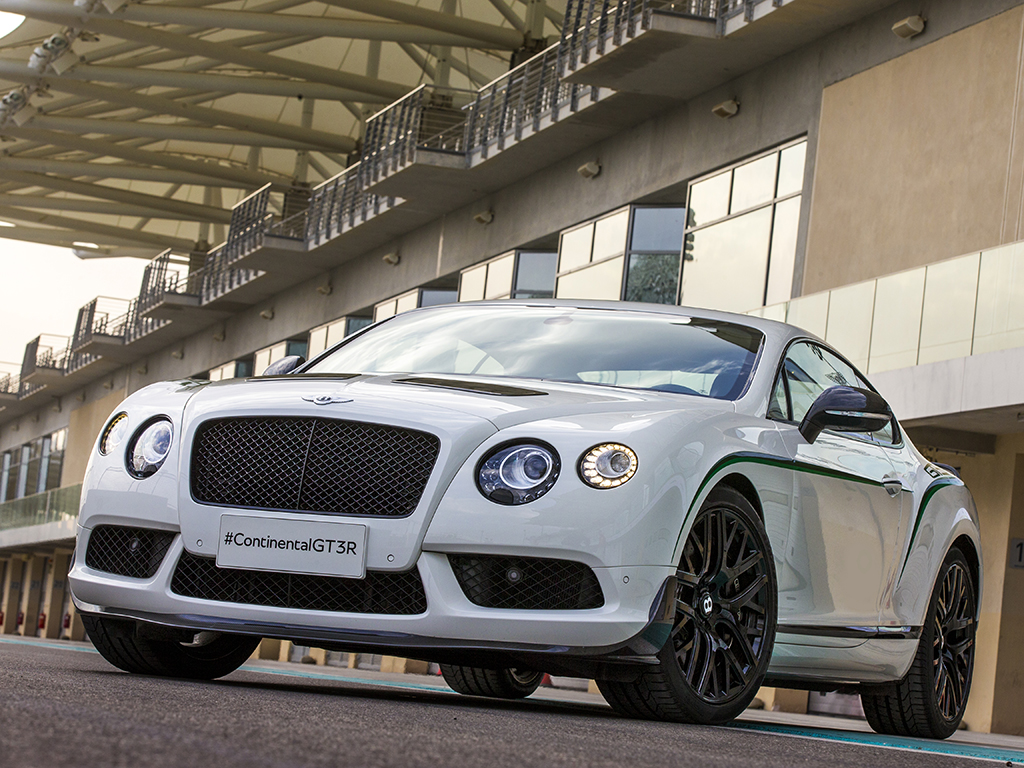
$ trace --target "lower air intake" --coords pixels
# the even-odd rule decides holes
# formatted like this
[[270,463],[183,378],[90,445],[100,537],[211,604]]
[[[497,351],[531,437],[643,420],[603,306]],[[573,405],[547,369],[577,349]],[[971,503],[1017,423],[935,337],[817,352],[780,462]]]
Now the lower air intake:
[[150,578],[156,574],[176,534],[171,532],[124,526],[101,525],[96,527],[90,535],[86,552],[85,563],[89,568],[107,573],[141,579]]
[[217,567],[214,559],[201,557],[183,551],[172,580],[171,591],[181,596],[213,601],[296,609],[369,614],[413,615],[424,613],[427,608],[425,592],[417,569],[401,572],[368,572],[364,579],[355,579],[299,574],[285,574]]
[[479,606],[490,608],[538,610],[579,610],[599,608],[604,605],[603,594],[594,572],[582,563],[551,559],[471,555],[449,555],[448,558],[460,586],[469,600]]

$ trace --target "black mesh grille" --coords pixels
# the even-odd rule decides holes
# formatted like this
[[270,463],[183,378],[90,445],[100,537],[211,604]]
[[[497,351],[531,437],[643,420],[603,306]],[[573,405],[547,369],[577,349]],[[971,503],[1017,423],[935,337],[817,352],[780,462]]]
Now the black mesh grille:
[[89,538],[85,561],[88,567],[103,572],[136,578],[151,578],[158,570],[174,538],[175,533],[132,527],[101,525],[94,529]]
[[370,614],[414,615],[424,613],[427,608],[425,592],[417,569],[404,572],[368,572],[365,579],[353,579],[312,575],[271,573],[238,569],[217,568],[214,559],[200,557],[184,551],[178,563],[171,584],[172,592],[183,596],[213,601],[299,609]]
[[596,576],[590,568],[581,563],[551,559],[470,555],[448,555],[449,559],[458,582],[469,600],[479,606],[493,608],[545,610],[570,610],[598,608],[604,605],[604,598]]
[[439,438],[428,433],[392,426],[316,418],[263,417],[213,420],[204,423],[197,432],[193,446],[191,476],[192,495],[198,502],[228,506],[355,515],[398,517],[411,514],[419,502],[439,451]]

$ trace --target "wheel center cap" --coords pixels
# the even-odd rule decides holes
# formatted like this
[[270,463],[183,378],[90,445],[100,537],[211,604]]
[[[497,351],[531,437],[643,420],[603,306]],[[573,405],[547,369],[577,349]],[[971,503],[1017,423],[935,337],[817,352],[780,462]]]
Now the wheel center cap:
[[700,606],[703,613],[706,616],[710,615],[714,606],[712,597],[709,593],[705,593],[700,602]]

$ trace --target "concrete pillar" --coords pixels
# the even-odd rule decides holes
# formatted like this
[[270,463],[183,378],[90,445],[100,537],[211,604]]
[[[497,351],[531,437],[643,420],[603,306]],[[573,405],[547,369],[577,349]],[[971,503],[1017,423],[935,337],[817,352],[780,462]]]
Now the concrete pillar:
[[63,616],[65,600],[65,595],[71,550],[55,550],[44,582],[43,605],[42,609],[46,616],[46,623],[41,636],[51,639],[59,639],[63,629]]
[[282,662],[288,662],[290,659],[291,651],[293,644],[291,641],[281,641],[278,660]]
[[391,656],[383,656],[381,662],[380,671],[384,672],[400,674],[427,674],[429,666],[427,662]]
[[19,609],[23,614],[24,620],[22,624],[17,630],[17,634],[30,637],[36,636],[38,619],[43,589],[44,570],[48,560],[47,556],[31,555],[28,560],[21,593],[21,599]]
[[0,611],[4,612],[3,621],[0,631],[5,634],[13,634],[17,632],[17,615],[20,609],[22,583],[25,560],[24,556],[17,555],[12,557],[9,562],[0,596]]
[[83,622],[73,602],[69,606],[70,620],[70,625],[69,629],[63,631],[62,639],[68,639],[72,641],[81,641],[85,640],[86,634]]
[[21,565],[21,561],[12,557],[5,557],[0,562],[0,614],[4,614],[0,618],[0,634],[9,633],[6,628],[7,622],[7,616],[10,611],[9,601],[8,598],[11,591],[9,586],[14,576],[15,569]]
[[279,660],[281,653],[283,641],[273,639],[263,638],[253,654],[253,658],[264,660]]

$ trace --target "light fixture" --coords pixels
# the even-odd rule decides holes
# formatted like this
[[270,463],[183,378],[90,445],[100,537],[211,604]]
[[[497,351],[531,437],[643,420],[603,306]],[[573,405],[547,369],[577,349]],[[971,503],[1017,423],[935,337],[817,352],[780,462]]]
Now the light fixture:
[[[382,261],[386,264],[391,266],[395,266],[400,263],[401,257],[398,252],[392,252],[386,254],[382,257]],[[476,219],[479,221],[479,218]]]
[[716,105],[712,109],[712,113],[721,118],[726,119],[733,117],[738,113],[740,104],[736,99],[731,99]]
[[316,287],[317,294],[326,295],[330,295],[333,291],[332,282],[328,281]]
[[16,227],[17,225],[13,223],[5,221],[0,220],[0,227]]
[[590,161],[577,168],[577,173],[585,179],[591,179],[597,176],[601,173],[602,167],[597,161]]
[[72,244],[73,246],[83,248],[98,249],[99,245],[94,243],[81,241],[74,241]]
[[184,351],[183,347],[175,350],[170,353],[173,359],[180,360],[184,358]]
[[263,310],[259,313],[260,317],[268,321],[274,319],[274,312],[273,308]]
[[904,39],[909,39],[923,32],[925,28],[925,21],[924,17],[918,15],[909,17],[895,23],[892,28],[892,32],[897,36]]
[[488,210],[482,211],[474,215],[474,220],[481,225],[489,225],[494,219],[494,211],[489,209]]
[[636,474],[638,462],[635,452],[626,446],[615,443],[604,443],[593,447],[581,457],[578,469],[580,476],[587,484],[600,489],[616,488],[626,482]]

